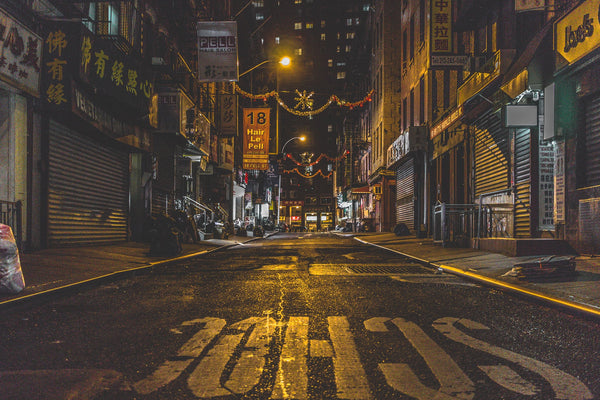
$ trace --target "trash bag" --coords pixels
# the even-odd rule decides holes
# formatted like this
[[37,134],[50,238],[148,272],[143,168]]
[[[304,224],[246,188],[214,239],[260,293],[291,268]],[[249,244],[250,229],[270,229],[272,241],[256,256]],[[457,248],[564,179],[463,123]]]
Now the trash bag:
[[400,223],[395,226],[393,231],[396,236],[406,236],[410,235],[410,231],[405,223]]
[[177,229],[176,223],[173,219],[163,215],[156,217],[155,224],[150,233],[151,238],[150,245],[150,255],[155,256],[174,256],[180,254],[182,251],[182,233]]
[[12,230],[9,226],[0,223],[0,293],[15,294],[20,292],[25,288],[25,284],[20,263],[18,249]]

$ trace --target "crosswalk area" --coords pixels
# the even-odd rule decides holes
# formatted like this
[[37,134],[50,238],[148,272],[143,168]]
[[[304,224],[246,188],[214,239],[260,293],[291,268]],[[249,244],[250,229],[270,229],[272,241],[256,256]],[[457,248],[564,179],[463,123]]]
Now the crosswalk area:
[[[346,316],[330,316],[326,318],[326,332],[310,333],[310,316],[293,316],[279,320],[267,312],[265,316],[253,317],[231,323],[221,318],[207,317],[183,322],[177,329],[193,328],[194,333],[180,349],[150,374],[132,385],[139,396],[150,395],[171,385],[174,381],[184,379],[191,394],[200,399],[221,398],[225,396],[239,397],[255,391],[258,386],[268,381],[269,387],[261,389],[267,399],[301,399],[316,398],[311,390],[315,385],[310,381],[316,378],[309,372],[311,361],[318,359],[330,360],[333,370],[331,386],[335,388],[335,399],[377,399],[370,377],[381,375],[389,390],[418,400],[437,399],[476,399],[478,390],[496,387],[512,392],[517,398],[539,397],[543,385],[551,388],[555,399],[594,399],[586,385],[568,373],[548,364],[479,339],[476,333],[493,329],[476,321],[451,317],[437,318],[430,326],[422,327],[406,318],[398,317],[374,317],[364,320],[360,326],[351,325]],[[436,384],[423,380],[409,360],[391,360],[391,354],[379,354],[375,363],[361,359],[361,354],[370,353],[359,347],[356,338],[358,334],[375,339],[387,339],[392,334],[409,343],[435,378]],[[488,378],[484,381],[470,376],[436,335],[426,332],[439,332],[446,342],[461,344],[464,349],[489,362],[477,363],[476,368]],[[264,380],[265,374],[275,379]]]

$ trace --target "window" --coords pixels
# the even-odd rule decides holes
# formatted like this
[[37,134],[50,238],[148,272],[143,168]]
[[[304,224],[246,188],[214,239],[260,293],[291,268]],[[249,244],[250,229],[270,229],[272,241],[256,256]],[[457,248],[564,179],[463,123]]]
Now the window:
[[254,0],[253,2],[253,6],[257,8],[261,8],[264,7],[264,0]]
[[83,24],[92,32],[95,32],[95,30],[93,21],[97,19],[96,16],[97,12],[96,11],[96,4],[94,3],[90,3],[88,12],[89,20],[83,20]]
[[352,26],[353,23],[353,19],[351,18],[347,18],[346,21],[346,26]]
[[320,198],[320,204],[323,205],[331,205],[332,203],[332,199],[328,197],[326,198]]
[[333,132],[333,126],[332,124],[328,124],[328,128],[327,126],[328,132]]
[[294,54],[298,56],[302,55],[303,53],[303,52],[302,48],[298,48],[294,49]]
[[255,16],[256,20],[264,20],[264,14],[261,12],[256,12]]
[[313,29],[313,24],[312,22],[308,22],[305,24],[305,28],[308,29]]
[[276,36],[278,37],[275,37],[275,42],[276,44],[280,44],[280,37]]
[[301,30],[302,28],[302,24],[301,22],[298,22],[294,23],[294,29],[297,30]]
[[351,51],[351,45],[346,45],[345,48],[345,52],[348,53]]
[[370,5],[368,4],[363,4],[362,9],[362,11],[369,11],[370,9]]
[[338,71],[337,74],[336,78],[339,80],[340,79],[345,79],[346,75],[346,72],[344,71]]
[[320,24],[321,28],[325,28],[326,25],[326,21],[325,20],[321,20]]
[[355,33],[353,32],[347,32],[346,35],[346,39],[354,39],[355,37]]
[[328,67],[333,67],[333,59],[328,59]]
[[341,46],[338,45],[336,48],[336,52],[339,53],[341,52]]
[[325,33],[321,33],[320,38],[321,41],[325,41],[326,39],[326,35]]
[[359,19],[358,17],[354,19],[354,25],[358,25],[356,26],[360,25],[360,17]]
[[342,67],[346,66],[346,62],[337,62],[336,65],[338,67]]
[[302,0],[294,0],[294,4],[302,4]]

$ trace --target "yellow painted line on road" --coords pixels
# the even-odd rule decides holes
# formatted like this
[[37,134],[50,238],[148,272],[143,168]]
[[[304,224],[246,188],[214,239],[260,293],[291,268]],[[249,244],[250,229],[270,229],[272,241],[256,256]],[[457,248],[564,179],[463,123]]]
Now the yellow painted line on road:
[[446,265],[435,265],[445,271],[448,271],[460,275],[466,276],[479,281],[485,282],[505,288],[520,293],[536,297],[548,301],[559,304],[598,316],[600,316],[600,309],[590,307],[577,303],[546,295],[542,293],[505,282],[473,273],[457,268]]

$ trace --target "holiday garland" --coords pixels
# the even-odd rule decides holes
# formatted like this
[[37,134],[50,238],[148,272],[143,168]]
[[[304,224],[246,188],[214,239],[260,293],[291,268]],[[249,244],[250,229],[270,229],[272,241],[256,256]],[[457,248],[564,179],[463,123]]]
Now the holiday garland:
[[[299,102],[294,109],[285,104],[277,91],[273,91],[257,95],[247,92],[242,89],[234,82],[235,91],[245,97],[252,100],[262,100],[266,102],[271,97],[275,98],[279,105],[285,110],[292,114],[299,116],[306,116],[310,117],[321,113],[330,106],[333,102],[342,107],[346,107],[350,109],[357,107],[362,107],[366,102],[371,101],[373,90],[370,91],[362,100],[355,102],[350,102],[340,99],[334,94],[330,96],[326,103],[319,108],[314,110],[310,109],[313,103],[312,98],[314,92],[308,93],[295,90],[299,97],[295,99]],[[304,110],[308,107],[309,111],[303,111],[297,110],[298,106]]]
[[313,166],[320,162],[323,158],[327,159],[328,161],[337,162],[343,159],[350,153],[347,149],[343,154],[337,157],[333,158],[323,153],[313,162],[308,164],[299,162],[289,153],[288,152],[285,156],[293,161],[296,165],[306,167]]
[[326,179],[332,176],[332,172],[329,172],[327,175],[323,174],[321,170],[316,171],[314,174],[310,175],[304,174],[300,172],[298,168],[295,168],[291,170],[283,170],[282,172],[287,174],[296,173],[300,176],[308,179],[313,178],[318,175],[320,175],[324,178]]

